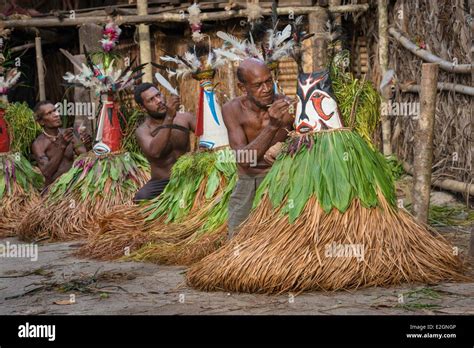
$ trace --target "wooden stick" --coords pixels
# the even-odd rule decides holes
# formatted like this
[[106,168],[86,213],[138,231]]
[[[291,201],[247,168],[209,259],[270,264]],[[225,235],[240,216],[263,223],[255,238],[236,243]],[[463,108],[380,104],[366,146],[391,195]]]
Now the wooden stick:
[[[149,26],[145,24],[138,24],[139,37],[140,59],[140,64],[147,63],[152,61]],[[151,64],[147,64],[143,70],[144,74],[141,81],[150,83],[153,81],[152,68]],[[137,0],[137,10],[139,15],[144,16],[148,15],[147,10],[147,0]]]
[[24,50],[35,47],[35,43],[31,42],[31,43],[24,44],[22,45],[16,46],[10,49],[10,52],[16,52]]
[[328,64],[328,60],[327,49],[328,45],[327,30],[326,24],[329,19],[328,11],[321,8],[320,10],[312,12],[308,15],[309,27],[309,32],[315,34],[313,38],[311,39],[313,44],[312,51],[312,71],[318,71],[326,68]]
[[45,87],[44,61],[43,59],[41,41],[41,37],[37,36],[35,38],[36,60],[38,79],[40,97],[39,100],[42,101],[46,100]]
[[[439,179],[435,180],[432,180],[431,185],[445,190],[474,196],[474,184],[470,183],[467,183],[455,180],[449,179]],[[403,162],[403,168],[408,174],[413,175],[413,166],[406,162]]]
[[227,70],[229,93],[229,97],[230,99],[234,99],[236,97],[235,84],[235,76],[232,62],[228,62],[227,65]]
[[[387,0],[378,0],[378,34],[379,38],[378,47],[379,63],[382,76],[384,76],[388,69],[388,36],[387,32],[388,24],[388,15]],[[382,113],[381,119],[382,127],[382,133],[383,153],[386,157],[392,155],[391,140],[391,122],[389,116]],[[387,103],[388,97],[387,93],[382,93],[382,104]]]
[[[103,24],[109,22],[110,16],[96,16],[76,18],[65,18],[61,20],[57,18],[38,18],[11,20],[3,21],[4,28],[35,27],[56,27],[79,26],[88,23]],[[130,16],[118,16],[114,19],[117,24],[132,24],[160,22],[186,22],[189,15],[176,13],[161,13],[159,14],[154,14]],[[201,14],[201,21],[215,21],[236,18],[247,18],[247,14],[246,10],[233,10],[229,11],[223,11],[204,13]],[[363,12],[369,9],[369,4],[362,4],[360,5],[346,5],[327,7],[328,11],[332,13],[342,13]],[[291,13],[294,15],[308,14],[314,11],[322,10],[320,6],[304,7],[295,7],[282,7],[277,10],[279,15],[288,15]],[[267,16],[271,16],[271,9],[263,9],[263,15]]]
[[[474,87],[452,83],[438,82],[437,85],[437,89],[443,91],[453,91],[459,93],[466,94],[464,95],[474,96]],[[409,92],[420,93],[421,89],[421,85],[413,85],[403,86],[403,84],[401,84],[401,91],[404,92]]]
[[433,149],[433,139],[437,89],[438,65],[433,63],[422,63],[422,70],[421,89],[420,98],[421,102],[420,111],[420,115],[418,123],[418,130],[415,134],[414,174],[414,191],[413,204],[414,214],[417,220],[421,223],[428,223],[428,213],[430,196],[431,176]]
[[428,51],[421,48],[416,45],[394,28],[390,28],[388,31],[400,44],[407,49],[417,56],[423,59],[424,61],[432,63],[438,63],[441,69],[450,72],[460,73],[467,74],[471,74],[472,64],[455,64],[451,62],[444,60]]
[[[472,34],[474,31],[474,20],[471,19],[474,18],[474,0],[470,0],[471,32],[471,85],[474,85],[474,35]],[[471,98],[471,106],[470,139],[474,139],[474,112],[471,111],[474,110],[474,100]],[[468,254],[470,257],[474,257],[474,229],[471,225],[470,241]],[[470,141],[471,155],[471,163],[470,168],[472,173],[474,166],[474,141]],[[474,192],[470,194],[474,195]]]

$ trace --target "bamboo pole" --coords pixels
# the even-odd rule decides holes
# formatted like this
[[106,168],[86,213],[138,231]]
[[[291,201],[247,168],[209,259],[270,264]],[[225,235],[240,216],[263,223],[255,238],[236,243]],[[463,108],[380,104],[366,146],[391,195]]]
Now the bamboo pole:
[[[437,179],[431,181],[431,186],[454,192],[474,196],[474,184],[459,181],[450,179]],[[403,167],[406,172],[411,175],[414,176],[413,166],[406,162],[403,162]]]
[[[474,25],[474,20],[471,20],[470,25],[471,23],[471,32],[470,30],[471,36],[471,83],[474,87]],[[471,118],[470,127],[471,131],[470,139],[474,139],[474,101],[471,97]],[[468,253],[470,257],[474,257],[474,228],[472,225],[471,228],[469,249]],[[471,155],[470,172],[473,173],[474,169],[474,141],[471,141],[470,144]],[[474,0],[470,0],[470,13],[471,19],[474,18]],[[474,197],[474,188],[472,193],[471,193]]]
[[35,39],[36,59],[37,71],[38,79],[39,91],[40,97],[39,95],[39,100],[42,101],[46,100],[45,87],[45,82],[44,63],[42,51],[41,41],[41,37],[36,35]]
[[309,23],[309,32],[316,34],[312,39],[312,71],[318,71],[326,68],[328,63],[328,59],[327,50],[328,44],[327,31],[326,24],[329,19],[328,11],[323,8],[319,8],[319,10],[311,12],[308,19]]
[[[61,20],[58,18],[41,18],[19,19],[2,21],[5,28],[36,27],[56,27],[79,26],[88,23],[102,24],[106,23],[110,20],[110,16],[95,16],[76,18],[65,18]],[[131,24],[169,22],[188,22],[188,15],[176,13],[160,13],[158,14],[139,15],[115,16],[115,22],[120,25],[123,24]],[[247,18],[247,10],[231,10],[229,11],[221,11],[201,13],[201,21],[216,21],[237,18]],[[305,7],[295,7],[284,7],[278,8],[278,15],[282,15],[286,16],[290,14],[297,15],[305,15],[322,8],[317,6]],[[362,4],[360,5],[352,5],[330,6],[327,10],[332,13],[343,13],[364,12],[369,9],[369,4]],[[265,7],[261,13],[265,16],[271,16],[272,10]]]
[[[379,33],[378,50],[379,60],[381,75],[384,76],[388,69],[388,36],[387,32],[388,22],[388,15],[387,0],[378,0],[378,35]],[[391,124],[389,116],[384,113],[381,113],[382,132],[383,154],[388,157],[392,154],[391,141]],[[387,91],[382,93],[382,106],[388,102],[388,94],[389,88]]]
[[[152,60],[150,38],[150,32],[148,24],[138,24],[139,37],[140,57],[140,63],[150,63]],[[144,74],[142,78],[142,82],[153,82],[152,72],[152,68],[151,64],[147,64],[143,69]],[[137,11],[139,15],[144,16],[148,15],[147,12],[147,0],[137,0]]]
[[[474,87],[452,83],[438,82],[437,85],[437,89],[441,91],[448,91],[455,92],[471,96],[474,96]],[[403,92],[408,92],[419,93],[421,89],[421,85],[409,85],[405,86],[402,84],[400,85],[402,93]]]
[[438,65],[431,63],[424,63],[422,66],[421,91],[420,98],[421,102],[420,115],[418,123],[418,130],[415,134],[414,174],[414,193],[413,204],[414,214],[417,220],[422,223],[427,223],[430,195],[432,162],[433,152],[433,138],[435,117],[438,69]]
[[410,51],[417,56],[423,59],[424,61],[432,63],[438,63],[441,69],[449,72],[471,74],[472,64],[455,64],[452,62],[446,61],[426,50],[422,49],[405,37],[398,31],[394,28],[390,28],[388,31],[401,45]]
[[227,65],[227,70],[229,93],[229,97],[230,99],[234,99],[236,97],[235,84],[235,76],[232,62],[228,62]]

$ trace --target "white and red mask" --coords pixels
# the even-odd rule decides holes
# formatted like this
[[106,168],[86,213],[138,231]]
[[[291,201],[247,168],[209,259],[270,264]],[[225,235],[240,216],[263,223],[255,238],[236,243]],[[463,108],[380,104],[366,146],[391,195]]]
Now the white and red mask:
[[296,131],[300,133],[305,133],[313,131],[318,131],[326,129],[335,129],[343,127],[337,103],[333,95],[331,82],[328,71],[327,70],[320,72],[315,72],[308,74],[301,73],[298,77],[297,98],[298,101],[296,111],[295,122],[294,126]]

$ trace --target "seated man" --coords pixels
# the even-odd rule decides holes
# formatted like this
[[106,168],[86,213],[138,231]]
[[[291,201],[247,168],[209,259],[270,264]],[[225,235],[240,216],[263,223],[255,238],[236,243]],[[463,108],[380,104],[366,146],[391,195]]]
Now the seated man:
[[146,114],[144,122],[139,126],[135,132],[139,146],[150,163],[151,169],[151,180],[142,187],[134,197],[134,201],[148,200],[158,196],[162,193],[169,180],[172,167],[179,157],[190,150],[190,146],[189,131],[195,129],[195,117],[190,113],[183,113],[177,112],[180,102],[180,98],[176,96],[172,96],[167,100],[152,83],[143,83],[135,88],[134,97],[136,102]]
[[54,104],[50,101],[41,101],[35,106],[34,111],[35,117],[37,121],[43,128],[43,133],[36,138],[32,145],[32,151],[34,159],[36,160],[39,168],[45,178],[45,189],[57,178],[69,170],[73,163],[75,155],[79,155],[85,153],[91,149],[92,141],[91,136],[81,131],[76,136],[71,128],[65,129],[61,128],[62,122]]
[[229,201],[228,237],[232,238],[236,232],[237,227],[246,219],[250,212],[255,195],[258,187],[269,170],[276,154],[281,146],[280,142],[284,141],[292,127],[293,119],[290,112],[291,100],[281,95],[275,94],[271,72],[264,62],[254,58],[250,58],[243,61],[237,70],[238,84],[244,95],[233,99],[223,106],[223,118],[228,131],[229,140],[231,148],[238,153],[247,152],[243,157],[248,159],[256,157],[256,164],[239,161],[239,156],[237,156],[238,173],[239,178]]

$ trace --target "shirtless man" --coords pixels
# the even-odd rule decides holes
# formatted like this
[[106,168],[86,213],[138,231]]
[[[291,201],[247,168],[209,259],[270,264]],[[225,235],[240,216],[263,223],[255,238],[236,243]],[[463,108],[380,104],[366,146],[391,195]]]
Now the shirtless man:
[[[275,94],[271,72],[264,62],[254,58],[244,60],[237,69],[238,85],[244,95],[228,102],[223,108],[223,118],[228,131],[230,146],[236,152],[239,179],[230,198],[229,207],[228,234],[229,239],[233,237],[238,227],[248,216],[257,189],[271,166],[271,156],[267,153],[271,147],[278,147],[278,143],[284,141],[292,127],[293,118],[290,114],[289,110],[291,102],[284,96]],[[256,163],[239,161],[239,153],[249,152],[243,157],[247,159],[256,158]]]
[[195,117],[190,113],[178,113],[177,110],[180,104],[180,98],[176,96],[172,96],[167,100],[152,83],[143,83],[135,88],[134,96],[137,103],[147,115],[144,121],[137,129],[135,134],[139,145],[143,153],[150,163],[151,169],[151,180],[142,187],[137,193],[134,198],[135,202],[151,199],[161,194],[169,180],[171,168],[179,157],[190,150],[189,131],[195,129]]
[[75,135],[72,128],[63,129],[59,127],[63,124],[54,104],[50,101],[41,101],[35,106],[34,111],[35,117],[37,121],[43,128],[43,133],[36,138],[32,145],[32,152],[40,170],[45,178],[45,189],[57,178],[69,170],[73,163],[75,155],[79,155],[85,153],[91,149],[92,140],[90,135],[80,131]]

